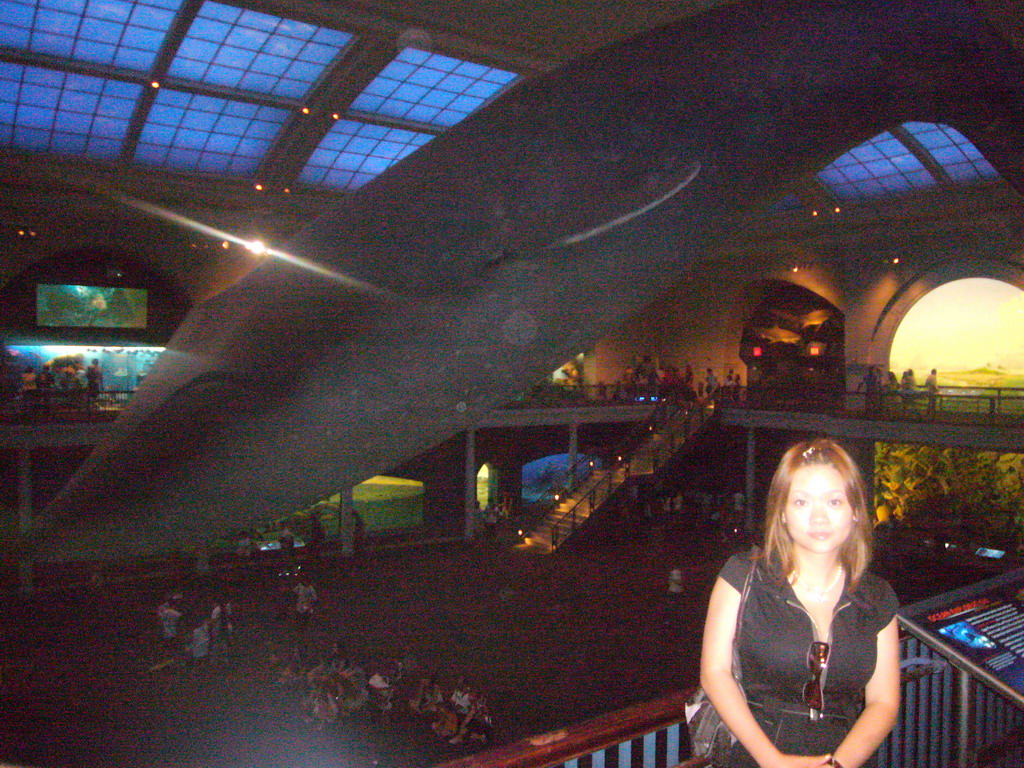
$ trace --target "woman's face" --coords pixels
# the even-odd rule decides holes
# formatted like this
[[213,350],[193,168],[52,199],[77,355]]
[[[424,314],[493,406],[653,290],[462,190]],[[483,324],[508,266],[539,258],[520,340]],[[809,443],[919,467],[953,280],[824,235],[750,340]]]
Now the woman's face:
[[787,530],[795,546],[808,553],[825,554],[836,553],[850,537],[854,522],[854,514],[848,498],[842,476],[835,468],[825,465],[806,465],[794,471],[785,510],[784,521]]

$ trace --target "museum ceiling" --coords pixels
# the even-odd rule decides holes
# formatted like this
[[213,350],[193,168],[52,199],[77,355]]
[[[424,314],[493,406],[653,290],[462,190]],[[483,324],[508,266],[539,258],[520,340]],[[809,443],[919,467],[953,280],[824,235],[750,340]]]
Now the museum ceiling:
[[[718,0],[587,0],[516,2],[505,0],[253,0],[220,4],[194,0],[113,0],[106,13],[44,15],[35,0],[4,0],[0,34],[0,80],[7,106],[0,152],[0,237],[9,245],[0,270],[1,282],[44,252],[81,245],[86,233],[102,230],[112,246],[170,241],[169,231],[178,230],[178,245],[152,257],[178,276],[189,273],[189,248],[211,250],[204,260],[218,265],[195,272],[190,292],[196,300],[216,291],[252,266],[244,255],[216,253],[222,232],[280,243],[401,158],[458,124],[464,117],[505,90],[586,53],[667,23],[726,4]],[[1014,2],[980,1],[978,5],[1005,38],[1020,48],[1024,25]],[[837,201],[812,173],[790,190],[810,209],[832,210]],[[155,205],[216,228],[219,232],[183,231],[130,202]],[[96,88],[104,89],[98,113],[61,112],[67,102],[87,102]],[[442,79],[441,90],[391,102],[381,94],[407,92]],[[777,226],[758,214],[746,225],[759,233]],[[790,216],[784,226],[812,227],[817,223]],[[263,55],[302,48],[292,59]],[[770,214],[773,200],[751,201]],[[219,125],[244,125],[219,135]],[[33,89],[41,95],[34,104],[25,94]],[[62,0],[44,6],[73,8]],[[118,46],[105,44],[118,35]]]

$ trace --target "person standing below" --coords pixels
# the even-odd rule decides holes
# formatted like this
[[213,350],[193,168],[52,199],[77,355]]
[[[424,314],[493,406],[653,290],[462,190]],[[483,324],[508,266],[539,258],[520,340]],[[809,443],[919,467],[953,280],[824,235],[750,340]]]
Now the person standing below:
[[209,619],[205,619],[193,630],[190,641],[186,646],[186,651],[194,666],[208,657],[210,650],[210,640],[211,642]]
[[[832,440],[820,439],[796,444],[784,454],[769,488],[763,552],[734,556],[725,564],[711,594],[705,627],[701,663],[701,681],[711,702],[737,739],[725,762],[727,768],[836,766],[846,768],[874,765],[874,752],[894,726],[900,702],[899,640],[895,613],[899,602],[888,583],[867,571],[871,552],[871,525],[861,476],[848,454]],[[738,648],[743,690],[732,675],[733,645],[742,590],[749,572],[751,581]]]
[[178,633],[178,623],[183,614],[178,607],[180,600],[180,594],[176,593],[167,598],[157,609],[157,613],[161,628],[161,635],[163,640],[167,641],[176,638]]
[[315,588],[308,580],[303,578],[299,580],[293,588],[296,598],[295,611],[298,625],[300,632],[305,632],[312,618],[314,608],[318,598]]
[[704,397],[708,400],[713,400],[718,390],[718,381],[712,369],[709,366],[706,371],[704,386]]
[[88,403],[90,408],[95,407],[99,394],[102,389],[103,379],[103,372],[98,359],[94,359],[85,372]]
[[36,384],[38,397],[44,414],[49,414],[50,410],[50,406],[51,396],[54,385],[54,377],[49,363],[45,363],[37,377]]

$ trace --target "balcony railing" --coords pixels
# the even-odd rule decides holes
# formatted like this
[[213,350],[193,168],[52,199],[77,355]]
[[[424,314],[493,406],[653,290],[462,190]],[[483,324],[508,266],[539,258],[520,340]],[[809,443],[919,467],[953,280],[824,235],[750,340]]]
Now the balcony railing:
[[955,424],[959,423],[1012,424],[1024,421],[1024,388],[943,388],[933,395],[922,390],[867,392],[861,391],[833,392],[800,392],[748,389],[733,403],[738,406],[753,409],[826,413],[843,416],[876,419],[908,421],[927,421]]
[[54,389],[49,391],[37,390],[23,393],[0,403],[0,422],[12,424],[27,423],[81,421],[104,421],[114,419],[132,398],[134,390],[103,390],[93,396],[84,389]]
[[[1020,768],[1024,763],[1024,711],[965,672],[955,669],[935,651],[916,638],[908,636],[901,641],[901,707],[894,730],[879,749],[879,765],[888,768]],[[688,731],[682,713],[691,691],[683,691],[651,702],[636,705],[578,724],[443,764],[440,768],[578,768],[587,764],[593,768],[614,765],[624,768],[700,768],[706,761],[690,758]]]

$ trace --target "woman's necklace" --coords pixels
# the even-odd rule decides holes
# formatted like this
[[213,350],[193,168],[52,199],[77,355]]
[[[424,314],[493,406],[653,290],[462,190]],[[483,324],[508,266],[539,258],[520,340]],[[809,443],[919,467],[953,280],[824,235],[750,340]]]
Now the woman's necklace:
[[795,572],[793,583],[797,583],[801,584],[807,594],[807,598],[815,602],[826,602],[829,598],[831,592],[839,581],[843,574],[843,570],[842,566],[838,566],[836,574],[832,581],[825,587],[821,588],[812,586],[803,581],[800,577],[799,571]]

